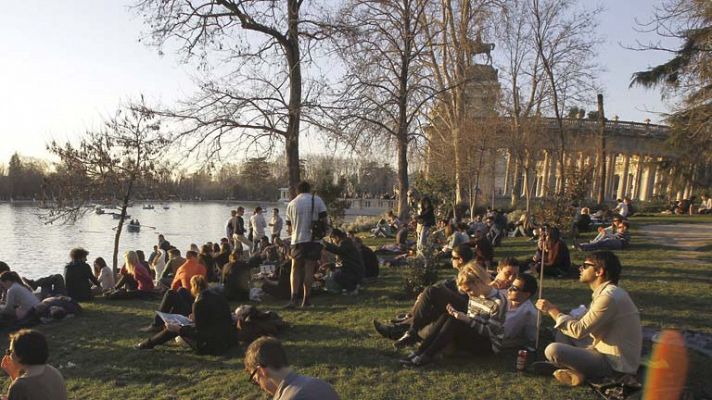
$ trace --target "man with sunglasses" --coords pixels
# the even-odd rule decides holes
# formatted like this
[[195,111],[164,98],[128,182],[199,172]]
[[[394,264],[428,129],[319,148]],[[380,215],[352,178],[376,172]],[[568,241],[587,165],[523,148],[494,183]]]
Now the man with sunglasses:
[[[616,372],[624,374],[635,374],[640,364],[642,341],[641,326],[639,312],[627,292],[617,286],[621,270],[620,260],[611,251],[600,251],[587,256],[583,264],[579,269],[580,273],[579,281],[588,285],[593,292],[591,305],[584,315],[577,319],[561,312],[559,308],[545,299],[541,299],[536,302],[536,307],[556,320],[555,328],[566,337],[568,343],[556,342],[549,345],[544,351],[549,365],[540,364],[534,369],[540,372],[556,369],[553,374],[558,381],[573,386],[579,385],[589,378],[599,378],[611,375]],[[591,336],[592,346],[585,348],[579,347],[569,339],[578,340]],[[564,339],[559,335],[558,339]]]
[[330,384],[322,380],[299,375],[292,371],[288,363],[285,351],[279,340],[269,337],[261,337],[250,344],[246,351],[244,361],[245,369],[249,376],[249,382],[260,387],[264,391],[273,396],[273,400],[291,400],[296,399],[313,400],[338,400],[339,397]]
[[535,277],[528,274],[522,274],[517,276],[509,287],[505,289],[507,296],[507,312],[504,324],[504,331],[503,348],[511,348],[531,346],[535,345],[536,335],[536,329],[537,311],[530,299],[537,291],[538,285]]

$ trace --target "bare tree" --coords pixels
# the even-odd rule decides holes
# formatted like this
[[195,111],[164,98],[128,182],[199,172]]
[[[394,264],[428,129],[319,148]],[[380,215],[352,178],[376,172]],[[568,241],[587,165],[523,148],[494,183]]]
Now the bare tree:
[[433,85],[438,93],[437,102],[429,114],[431,118],[431,125],[435,131],[442,130],[447,132],[453,144],[453,160],[456,203],[462,203],[465,187],[465,178],[463,174],[464,156],[461,151],[462,138],[470,132],[464,132],[468,114],[467,83],[477,76],[479,70],[473,69],[473,56],[476,52],[473,44],[477,43],[474,38],[480,38],[492,2],[485,0],[441,0],[430,3],[431,8],[426,14],[426,24],[424,25],[428,47],[428,66],[433,77]]
[[151,181],[157,169],[158,156],[166,141],[160,132],[160,125],[155,115],[147,110],[143,104],[136,104],[119,109],[114,116],[107,120],[102,130],[88,131],[77,147],[69,143],[63,145],[53,142],[48,145],[48,150],[60,159],[56,166],[57,173],[53,175],[48,185],[53,204],[42,217],[48,224],[56,221],[73,222],[87,213],[93,211],[92,204],[96,201],[104,201],[117,202],[120,210],[114,239],[113,268],[117,273],[118,249],[123,226],[129,204],[142,190],[151,190],[145,184]]
[[330,118],[329,130],[339,138],[354,145],[358,143],[369,147],[395,144],[397,159],[399,217],[404,220],[409,216],[407,193],[409,188],[408,171],[408,149],[420,135],[419,127],[423,109],[432,98],[432,92],[422,60],[424,53],[423,26],[427,2],[423,0],[399,0],[386,2],[378,0],[347,0],[340,9],[337,23],[339,34],[334,37],[339,56],[345,67],[342,83],[335,91],[336,99],[328,110]]
[[[503,112],[509,123],[509,129],[503,129],[505,139],[511,156],[514,160],[514,168],[511,201],[513,207],[519,199],[519,193],[524,192],[526,203],[526,210],[529,214],[533,189],[533,176],[538,155],[542,148],[544,139],[539,128],[539,117],[544,100],[548,93],[545,84],[545,76],[540,54],[536,49],[536,44],[534,40],[534,28],[531,17],[530,0],[514,0],[509,2],[501,10],[501,18],[492,28],[501,50],[501,61],[498,65],[501,79],[505,82],[502,92],[502,106]],[[523,175],[522,188],[518,178]]]
[[558,136],[558,159],[561,183],[557,193],[563,193],[566,185],[566,170],[565,159],[567,134],[563,121],[567,103],[584,102],[591,98],[596,88],[595,79],[598,68],[594,60],[596,48],[601,41],[597,33],[598,17],[603,9],[599,7],[588,9],[579,7],[578,0],[531,0],[530,6],[531,24],[536,54],[543,68],[548,86],[546,103],[554,114]]
[[197,54],[201,65],[217,64],[217,70],[228,70],[221,76],[202,80],[198,94],[182,103],[177,109],[162,111],[161,115],[182,122],[186,127],[178,132],[175,138],[188,143],[191,151],[203,145],[209,157],[219,154],[225,145],[233,151],[236,147],[249,148],[256,145],[262,154],[272,149],[275,141],[281,141],[285,144],[289,184],[293,188],[300,179],[299,156],[300,122],[305,106],[311,96],[318,96],[319,84],[305,84],[302,65],[309,60],[313,42],[324,37],[323,23],[318,22],[316,6],[307,7],[302,0],[288,0],[281,2],[218,0],[140,0],[135,7],[145,19],[155,44],[161,46],[172,40],[179,42],[180,50],[188,59]]

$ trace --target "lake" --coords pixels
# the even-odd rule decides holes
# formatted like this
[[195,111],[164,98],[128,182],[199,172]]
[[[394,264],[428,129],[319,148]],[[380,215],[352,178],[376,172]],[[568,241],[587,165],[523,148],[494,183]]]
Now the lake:
[[[32,279],[56,273],[63,273],[63,267],[69,260],[69,251],[75,247],[82,247],[89,251],[88,261],[90,266],[95,257],[102,257],[111,265],[115,228],[118,221],[113,219],[111,215],[97,215],[92,211],[73,225],[52,224],[46,226],[38,216],[39,209],[32,204],[0,203],[0,259],[21,275]],[[234,202],[229,203],[207,202],[177,202],[167,203],[170,208],[166,211],[158,203],[153,210],[143,210],[140,202],[126,211],[133,218],[138,218],[143,226],[139,233],[122,232],[119,249],[120,263],[124,253],[129,250],[143,250],[148,258],[160,232],[183,253],[193,243],[200,245],[208,241],[215,242],[225,236],[225,226],[231,211],[241,205],[246,209],[246,216],[251,216],[251,211],[259,204]],[[284,218],[286,205],[279,203],[260,203],[266,211],[265,218],[269,224],[271,209],[276,207],[280,209],[280,215]],[[345,220],[350,221],[355,217],[348,215]],[[106,209],[111,212],[116,210]]]

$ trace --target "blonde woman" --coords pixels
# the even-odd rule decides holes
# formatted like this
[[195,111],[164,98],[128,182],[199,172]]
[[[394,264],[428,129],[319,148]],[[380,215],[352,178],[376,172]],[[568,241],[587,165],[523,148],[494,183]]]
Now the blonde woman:
[[125,263],[120,272],[120,278],[112,292],[107,294],[107,298],[114,300],[141,298],[150,298],[154,296],[154,286],[153,281],[149,272],[140,261],[138,254],[134,251],[128,251],[125,255]]
[[460,269],[457,279],[458,290],[468,295],[467,312],[457,311],[451,303],[446,306],[447,313],[442,315],[436,323],[437,327],[421,344],[418,350],[399,362],[407,366],[420,366],[430,363],[437,354],[452,342],[470,351],[474,354],[490,354],[499,352],[504,335],[504,325],[507,309],[506,294],[492,287],[490,276],[484,268],[474,262],[470,262]]

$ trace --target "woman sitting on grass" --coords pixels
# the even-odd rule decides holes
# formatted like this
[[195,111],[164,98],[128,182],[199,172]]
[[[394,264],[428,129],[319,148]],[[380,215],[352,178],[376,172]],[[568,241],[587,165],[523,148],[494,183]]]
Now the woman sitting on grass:
[[137,253],[133,251],[128,251],[125,256],[125,263],[120,272],[121,277],[117,283],[113,291],[107,294],[106,297],[113,300],[134,299],[138,298],[143,299],[152,298],[155,294],[153,281],[149,272],[140,261]]
[[[475,354],[479,355],[497,353],[501,348],[504,335],[504,324],[507,312],[507,303],[506,294],[492,287],[489,275],[485,269],[472,262],[466,265],[458,272],[457,285],[460,291],[468,294],[469,300],[457,299],[457,304],[448,304],[446,308],[447,313],[442,315],[436,322],[436,328],[424,340],[416,351],[400,361],[404,366],[421,366],[432,362],[433,358],[448,345],[453,342]],[[460,301],[467,302],[467,313],[456,310],[464,308]]]
[[0,324],[6,326],[12,324],[17,325],[32,319],[34,312],[34,307],[41,302],[24,283],[16,272],[12,271],[5,271],[0,276],[0,284],[6,292],[5,300],[5,304],[0,307],[0,312],[2,320]]
[[32,330],[22,330],[10,335],[10,343],[1,364],[2,368],[10,377],[12,381],[9,387],[7,396],[2,399],[51,400],[67,400],[67,392],[63,377],[59,371],[47,363],[49,350],[46,339],[40,332]]
[[96,285],[92,287],[92,292],[95,294],[99,294],[110,291],[114,288],[115,284],[115,277],[113,272],[106,262],[101,256],[95,259],[93,264],[94,274],[100,283],[100,285]]
[[149,339],[138,344],[136,348],[140,350],[151,349],[158,345],[163,344],[179,336],[199,354],[208,354],[219,355],[225,353],[236,341],[236,333],[228,302],[223,295],[208,289],[208,283],[205,277],[201,275],[191,277],[191,293],[196,298],[193,304],[192,313],[189,317],[195,325],[187,325],[167,324],[164,329]]

